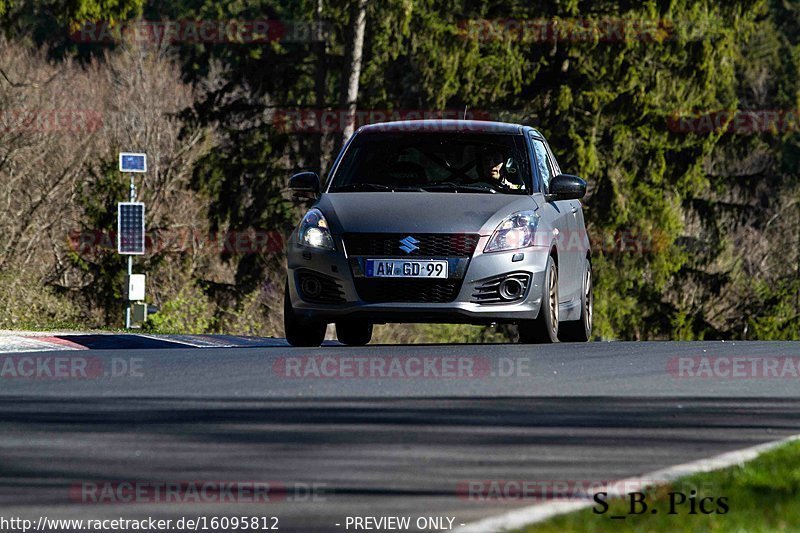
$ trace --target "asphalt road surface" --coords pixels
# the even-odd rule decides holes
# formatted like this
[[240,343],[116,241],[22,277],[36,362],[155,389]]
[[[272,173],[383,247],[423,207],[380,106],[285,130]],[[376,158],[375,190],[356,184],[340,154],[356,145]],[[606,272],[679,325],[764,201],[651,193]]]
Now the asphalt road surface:
[[[446,517],[443,524],[456,526],[538,502],[549,494],[475,493],[464,487],[513,487],[518,480],[546,487],[621,479],[800,433],[800,343],[712,342],[690,343],[594,343],[534,347],[514,345],[327,346],[317,349],[294,349],[277,342],[272,347],[191,349],[179,344],[125,345],[125,349],[7,355],[0,358],[0,517],[99,519],[123,518],[204,519],[210,531],[212,517],[277,516],[280,531],[355,531],[347,517],[410,517],[413,532],[420,517]],[[424,529],[438,529],[430,521]]]

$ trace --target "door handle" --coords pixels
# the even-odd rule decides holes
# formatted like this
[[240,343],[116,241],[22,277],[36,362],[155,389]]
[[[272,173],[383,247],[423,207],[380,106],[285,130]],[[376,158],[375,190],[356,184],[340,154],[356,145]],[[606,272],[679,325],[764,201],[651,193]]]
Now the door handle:
[[578,209],[577,208],[573,203],[571,206],[572,210],[572,214],[574,215],[576,214]]

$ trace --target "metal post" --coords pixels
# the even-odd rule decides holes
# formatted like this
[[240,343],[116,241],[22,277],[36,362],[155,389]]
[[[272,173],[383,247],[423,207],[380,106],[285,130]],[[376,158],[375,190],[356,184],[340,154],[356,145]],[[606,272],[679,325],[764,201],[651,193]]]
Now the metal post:
[[[125,326],[127,330],[131,329],[131,309],[130,302],[127,295],[125,297],[127,302],[126,313],[126,326]],[[128,283],[130,287],[130,278],[133,272],[133,260],[132,256],[128,256]]]
[[[125,324],[126,330],[131,330],[131,305],[127,293],[125,296],[127,303]],[[136,191],[134,179],[134,175],[131,172],[130,177],[130,195],[129,193],[130,202],[136,202]],[[128,289],[130,289],[130,279],[133,273],[133,258],[130,254],[128,257]]]

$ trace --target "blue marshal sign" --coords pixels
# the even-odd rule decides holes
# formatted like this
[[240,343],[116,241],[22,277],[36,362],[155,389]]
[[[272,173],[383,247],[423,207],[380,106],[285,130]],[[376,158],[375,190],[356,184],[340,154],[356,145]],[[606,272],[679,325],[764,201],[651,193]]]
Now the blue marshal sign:
[[145,173],[147,170],[146,154],[142,153],[129,153],[123,152],[119,154],[119,170],[122,172]]
[[146,246],[145,241],[145,207],[144,203],[129,202],[118,204],[118,253],[122,255],[144,255]]

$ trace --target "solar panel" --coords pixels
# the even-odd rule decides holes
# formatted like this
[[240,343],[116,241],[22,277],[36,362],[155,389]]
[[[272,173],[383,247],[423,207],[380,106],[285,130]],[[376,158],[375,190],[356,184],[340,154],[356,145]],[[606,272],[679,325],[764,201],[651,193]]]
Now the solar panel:
[[144,255],[145,251],[145,204],[132,202],[118,203],[118,252],[122,255]]
[[142,153],[127,153],[123,152],[119,154],[119,170],[122,172],[128,172],[143,173],[147,171],[146,154]]

